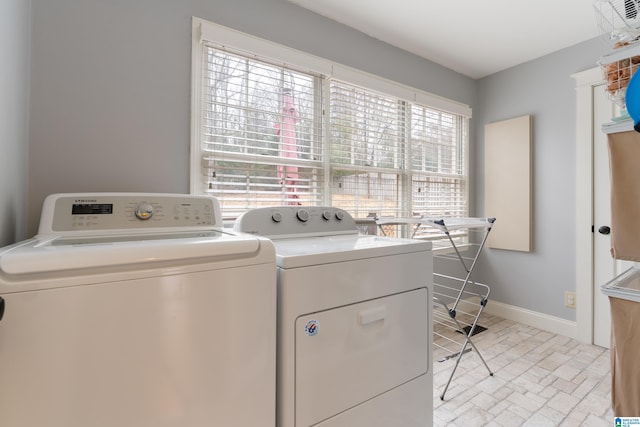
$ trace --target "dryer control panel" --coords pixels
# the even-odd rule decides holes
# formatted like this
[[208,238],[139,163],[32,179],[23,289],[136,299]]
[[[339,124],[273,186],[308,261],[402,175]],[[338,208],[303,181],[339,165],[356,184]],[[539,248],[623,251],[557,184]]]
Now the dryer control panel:
[[210,228],[223,227],[218,200],[213,197],[176,194],[106,193],[76,194],[56,194],[48,196],[44,203],[38,234],[49,234],[90,231],[141,230],[152,228],[157,229]]
[[246,233],[256,234],[273,238],[297,237],[302,235],[309,236],[320,236],[344,234],[358,234],[356,223],[352,216],[347,212],[341,209],[333,207],[309,206],[281,206],[277,207],[258,208],[248,211],[239,216],[234,225],[234,230]]

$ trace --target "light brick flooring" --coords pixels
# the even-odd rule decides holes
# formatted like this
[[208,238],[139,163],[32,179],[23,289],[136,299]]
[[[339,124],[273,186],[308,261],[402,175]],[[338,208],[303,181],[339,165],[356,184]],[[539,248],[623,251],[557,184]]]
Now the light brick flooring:
[[461,427],[486,426],[557,426],[570,427],[613,426],[613,414],[610,408],[610,367],[609,350],[599,347],[580,343],[572,339],[492,316],[483,313],[478,324],[489,328],[471,338],[495,375],[491,377],[475,352],[468,353],[463,356],[443,401],[439,399],[455,363],[455,359],[438,362],[444,353],[434,352],[434,426]]

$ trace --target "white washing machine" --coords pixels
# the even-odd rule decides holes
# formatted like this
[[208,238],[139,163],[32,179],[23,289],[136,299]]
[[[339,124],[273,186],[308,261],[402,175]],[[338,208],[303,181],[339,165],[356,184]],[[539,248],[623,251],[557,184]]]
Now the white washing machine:
[[432,293],[432,264],[431,243],[422,241],[359,235],[353,218],[345,211],[330,207],[286,207],[253,209],[240,216],[234,226],[236,230],[270,237],[275,244],[278,284],[277,427],[321,426],[326,427],[423,427],[432,425],[432,325],[431,321]]
[[275,426],[276,301],[275,252],[270,240],[223,230],[219,206],[215,198],[181,195],[101,193],[52,195],[45,200],[38,236],[0,250],[0,340],[0,425],[4,427],[115,427]]

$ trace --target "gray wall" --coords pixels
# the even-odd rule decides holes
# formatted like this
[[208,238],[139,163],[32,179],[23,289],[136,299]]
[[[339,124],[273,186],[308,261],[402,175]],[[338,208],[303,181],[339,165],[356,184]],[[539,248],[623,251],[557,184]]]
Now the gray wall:
[[[483,212],[484,194],[483,167],[484,124],[529,114],[533,115],[533,251],[529,253],[488,249],[479,265],[478,280],[492,285],[492,300],[575,321],[575,310],[563,307],[564,290],[575,290],[575,211],[576,207],[575,188],[576,159],[575,154],[576,107],[575,81],[569,75],[596,66],[597,59],[605,52],[602,40],[594,39],[487,77],[478,81],[478,102],[474,111],[476,131],[476,168],[473,191],[477,199],[477,214],[491,216],[491,212]],[[498,217],[496,227],[501,223]]]
[[33,0],[33,51],[29,162],[29,233],[35,232],[42,201],[47,194],[58,192],[99,191],[189,192],[191,17],[196,16],[301,50],[441,95],[473,106],[475,99],[475,81],[307,11],[285,0],[135,0]]
[[[479,268],[479,280],[491,284],[493,300],[568,319],[575,319],[575,312],[562,306],[564,290],[574,290],[575,217],[575,91],[570,74],[593,66],[601,51],[600,41],[594,40],[476,81],[371,38],[283,0],[134,0],[32,0],[32,52],[29,118],[29,171],[27,235],[35,233],[42,201],[49,193],[79,191],[137,191],[188,192],[189,184],[191,16],[196,16],[471,105],[474,112],[470,130],[473,187],[470,192],[474,215],[483,215],[483,124],[526,114],[534,114],[534,250],[531,254],[487,249]],[[20,88],[12,101],[0,100],[0,108],[22,110],[15,121],[0,113],[15,136],[0,142],[19,162],[9,161],[0,172],[7,182],[21,181],[25,168],[21,159],[26,132],[25,75],[28,67],[22,54],[13,54],[16,67],[11,78],[1,77],[0,84]],[[21,236],[20,211],[24,190],[1,188],[3,240]],[[14,32],[24,35],[21,24],[29,20],[20,13],[10,11]],[[14,49],[0,41],[3,56]]]
[[0,156],[0,247],[25,238],[26,234],[26,223],[25,219],[27,199],[26,189],[27,169],[29,74],[30,30],[30,0],[3,0],[0,4]]

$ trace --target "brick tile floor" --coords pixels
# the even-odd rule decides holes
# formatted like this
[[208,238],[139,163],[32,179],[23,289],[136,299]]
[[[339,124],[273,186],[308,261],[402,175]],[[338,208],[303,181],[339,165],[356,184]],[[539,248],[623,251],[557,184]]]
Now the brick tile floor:
[[[438,349],[434,350],[434,426],[461,427],[486,426],[568,427],[613,426],[613,414],[610,408],[610,362],[608,349],[581,343],[572,339],[483,313],[478,324],[489,328],[471,338],[495,375],[491,377],[474,350],[464,354],[442,402],[440,397],[456,361],[455,357],[439,363],[447,353]],[[436,324],[435,329],[443,335],[450,333],[452,339],[460,341],[461,334],[439,330]]]

